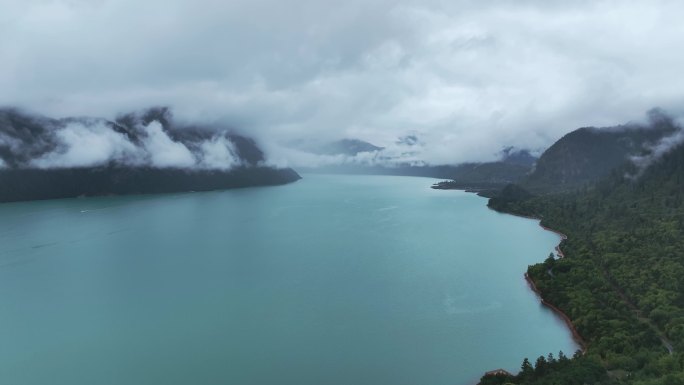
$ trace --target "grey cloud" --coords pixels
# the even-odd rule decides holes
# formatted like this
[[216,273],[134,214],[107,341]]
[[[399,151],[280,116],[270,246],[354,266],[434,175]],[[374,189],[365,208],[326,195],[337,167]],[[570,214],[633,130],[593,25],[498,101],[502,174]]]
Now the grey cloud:
[[684,142],[684,131],[681,125],[678,125],[676,131],[670,135],[663,138],[653,145],[646,148],[646,152],[644,155],[632,157],[631,159],[637,169],[635,173],[626,176],[631,179],[638,179],[646,169],[655,163],[675,148],[681,146]]
[[[618,2],[606,0],[553,2],[538,0],[515,1],[359,0],[328,2],[309,0],[160,1],[106,0],[94,1],[0,0],[0,104],[16,104],[55,116],[82,115],[114,116],[118,112],[155,104],[171,105],[182,120],[221,123],[257,137],[268,150],[272,162],[293,164],[302,160],[281,144],[291,140],[315,137],[321,140],[356,138],[387,148],[388,157],[435,164],[494,159],[503,147],[544,148],[566,132],[583,125],[608,126],[639,119],[644,112],[656,104],[679,116],[684,112],[684,80],[680,74],[684,59],[680,48],[684,39],[684,25],[680,21],[684,3],[668,0]],[[422,145],[408,152],[395,145],[398,137],[419,136]],[[190,163],[187,154],[178,146],[171,162]],[[63,154],[61,161],[90,156],[86,153]],[[88,132],[82,132],[75,140],[88,140]]]
[[62,168],[104,165],[112,161],[123,163],[141,163],[141,150],[133,144],[123,135],[112,130],[102,120],[94,124],[87,124],[72,122],[63,127],[54,130],[54,135],[56,146],[54,151],[48,152],[37,158],[31,160],[29,165],[39,168]]
[[283,147],[271,148],[271,153],[280,154],[281,158],[277,158],[273,160],[276,165],[287,165],[295,167],[322,167],[334,165],[373,166],[393,167],[401,165],[404,166],[408,165],[419,166],[427,164],[421,156],[426,153],[424,144],[417,142],[415,143],[409,142],[398,141],[394,143],[391,143],[386,147],[373,150],[363,151],[353,154],[324,154],[313,152],[291,147]]
[[225,170],[240,165],[241,163],[234,144],[223,136],[216,136],[209,140],[205,141],[200,144],[201,156],[200,166],[209,169],[221,169]]
[[159,168],[228,170],[235,167],[260,165],[264,163],[263,154],[253,141],[217,127],[187,126],[175,123],[169,111],[164,108],[154,108],[138,113],[123,115],[113,121],[100,118],[69,118],[57,120],[29,114],[14,109],[0,109],[0,167],[45,169],[113,166]]
[[196,160],[188,148],[182,143],[173,141],[163,129],[160,121],[153,121],[143,127],[146,134],[143,139],[144,147],[148,154],[152,166],[163,168],[167,168],[171,167],[178,168],[188,168],[196,166]]

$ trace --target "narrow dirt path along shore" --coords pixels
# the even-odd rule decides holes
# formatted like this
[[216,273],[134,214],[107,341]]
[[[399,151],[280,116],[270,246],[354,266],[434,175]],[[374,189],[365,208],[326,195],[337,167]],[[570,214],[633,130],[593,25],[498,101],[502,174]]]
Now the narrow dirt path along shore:
[[[610,284],[612,288],[634,313],[634,314],[638,321],[645,324],[654,331],[671,356],[674,352],[674,348],[672,342],[666,337],[665,333],[658,328],[649,318],[643,316],[642,312],[638,308],[627,296],[622,288],[618,286],[610,276],[609,272],[604,269],[603,273],[606,279]],[[561,242],[569,238],[564,234],[541,224],[541,219],[537,218],[533,218],[540,220],[540,226],[546,230],[558,234],[561,238]],[[559,258],[564,258],[566,257],[560,247],[560,243],[555,249]],[[550,268],[548,274],[553,277],[554,276]],[[556,309],[559,312],[567,319],[567,315],[563,314],[560,310]],[[552,305],[545,303],[548,306],[555,309],[556,308]],[[541,297],[541,292],[537,294]],[[528,282],[531,280],[527,277]],[[583,344],[583,351],[585,349]],[[571,321],[568,322],[572,325]],[[542,301],[544,303],[543,298]]]
[[[649,318],[645,317],[635,304],[627,296],[622,288],[617,285],[611,277],[608,271],[604,269],[603,273],[606,279],[610,284],[612,288],[633,312],[638,321],[645,324],[651,328],[661,341],[663,345],[671,356],[674,352],[674,348],[672,342],[666,337],[665,333],[658,328]],[[539,225],[546,230],[557,234],[561,237],[561,241],[568,239],[567,235],[543,225],[540,218],[532,217],[527,218],[535,219],[540,221]],[[545,303],[542,297],[542,302],[546,305],[560,313],[561,316],[568,319],[568,322],[572,325],[571,320],[563,313],[552,305]],[[555,249],[559,258],[564,258],[566,257],[560,247],[560,243]],[[541,294],[534,285],[533,290],[541,297]],[[526,275],[526,279],[533,285],[535,284]],[[548,274],[553,277],[552,269],[549,269]],[[573,326],[573,333],[576,333]],[[586,349],[583,344],[583,351]]]
[[610,284],[612,288],[627,305],[632,311],[639,322],[645,324],[654,331],[667,351],[668,351],[671,356],[674,352],[674,348],[672,342],[666,337],[665,333],[658,328],[651,319],[643,315],[642,311],[637,306],[626,294],[622,288],[612,279],[608,270],[604,267],[603,272],[606,279]]

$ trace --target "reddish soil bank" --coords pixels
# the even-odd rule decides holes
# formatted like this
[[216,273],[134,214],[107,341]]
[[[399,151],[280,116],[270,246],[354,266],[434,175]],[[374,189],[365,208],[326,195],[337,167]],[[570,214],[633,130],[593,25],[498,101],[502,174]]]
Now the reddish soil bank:
[[530,287],[536,294],[540,299],[542,304],[550,309],[563,320],[571,331],[573,338],[580,346],[583,353],[587,352],[586,351],[586,343],[576,329],[570,318],[561,310],[552,304],[543,299],[542,294],[530,276],[525,272],[524,276]]
[[[571,319],[564,312],[554,305],[546,301],[543,297],[541,292],[537,287],[535,283],[529,275],[525,272],[524,276],[531,289],[533,290],[540,300],[542,304],[550,309],[560,317],[566,323],[572,334],[573,338],[580,346],[583,353],[585,353],[587,347],[586,343],[577,330]],[[568,239],[567,235],[557,230],[544,226],[541,222],[541,218],[515,214],[509,214],[525,218],[539,221],[539,226],[548,231],[555,233],[561,237],[561,242],[554,248],[560,258],[565,258],[565,255],[560,247],[562,241]]]

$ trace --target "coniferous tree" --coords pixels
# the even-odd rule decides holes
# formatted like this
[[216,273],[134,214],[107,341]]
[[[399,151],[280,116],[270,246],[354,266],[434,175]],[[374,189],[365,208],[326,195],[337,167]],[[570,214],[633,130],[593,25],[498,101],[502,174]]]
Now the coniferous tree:
[[528,358],[527,357],[522,361],[520,376],[526,378],[531,377],[534,373],[534,369],[530,362]]
[[535,364],[534,372],[536,376],[540,376],[545,374],[547,370],[547,362],[545,357],[543,356],[539,356],[536,361]]

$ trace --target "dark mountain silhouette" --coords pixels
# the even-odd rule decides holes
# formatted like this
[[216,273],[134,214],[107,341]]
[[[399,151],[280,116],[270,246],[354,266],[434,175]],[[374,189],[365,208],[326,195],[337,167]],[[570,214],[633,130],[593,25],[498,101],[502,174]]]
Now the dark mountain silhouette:
[[[372,165],[357,163],[352,163],[306,168],[300,168],[306,172],[321,173],[412,176],[428,177],[453,180],[461,188],[489,188],[502,187],[507,184],[521,181],[532,169],[537,158],[530,154],[529,150],[518,150],[511,147],[504,149],[500,155],[500,160],[492,162],[472,162],[455,165],[433,165],[392,164],[392,159],[383,157],[380,147],[372,146],[372,151],[380,151],[377,159],[380,164]],[[400,139],[401,143],[408,142],[412,145],[418,142],[414,135]]]
[[562,190],[569,190],[592,184],[626,162],[632,157],[642,155],[647,152],[649,147],[654,145],[663,138],[674,133],[678,129],[672,120],[663,115],[657,115],[657,111],[651,111],[651,125],[639,125],[635,124],[622,126],[603,128],[581,128],[566,135],[555,143],[541,155],[534,170],[523,183],[526,188],[539,191]]
[[[280,169],[264,165],[265,156],[254,140],[218,127],[182,125],[174,123],[171,113],[167,108],[160,107],[123,115],[112,121],[100,118],[78,117],[55,119],[27,113],[13,108],[0,109],[0,202],[85,196],[159,193],[210,190],[255,186],[284,184],[301,179],[293,169]],[[123,138],[127,146],[149,156],[152,150],[146,148],[144,143],[148,136],[145,127],[153,122],[158,122],[170,143],[184,146],[198,161],[197,165],[186,167],[157,167],[144,156],[139,159],[131,159],[121,156],[93,164],[71,164],[67,167],[47,162],[36,164],[36,159],[43,159],[51,154],[63,154],[69,150],[69,145],[58,137],[58,132],[72,125],[89,128],[100,134],[108,130]],[[200,164],[204,144],[221,139],[230,146],[223,151],[231,154],[231,164]]]
[[286,184],[301,179],[293,169],[279,169],[268,167],[240,167],[226,171],[220,170],[196,170],[141,168],[106,166],[101,167],[54,169],[10,169],[0,170],[0,202],[52,199],[91,196],[139,194],[152,194],[181,192],[218,190],[245,187]]
[[530,168],[537,162],[538,158],[531,154],[529,150],[523,149],[517,149],[513,147],[506,147],[501,151],[502,162],[509,164],[514,164],[524,166]]

